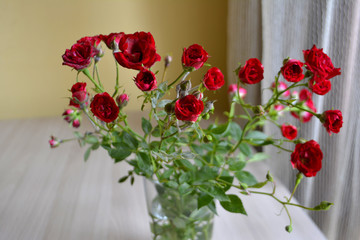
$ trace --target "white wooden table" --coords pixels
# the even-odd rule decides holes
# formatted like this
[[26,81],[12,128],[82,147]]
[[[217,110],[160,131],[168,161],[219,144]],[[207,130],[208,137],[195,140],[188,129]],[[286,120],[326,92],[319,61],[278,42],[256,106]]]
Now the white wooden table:
[[[135,240],[145,240],[150,239],[150,232],[143,190],[143,183],[141,178],[136,178],[134,186],[130,186],[128,182],[121,184],[117,183],[118,179],[126,174],[128,167],[124,164],[114,164],[104,150],[93,151],[87,163],[83,161],[84,148],[80,148],[75,142],[65,144],[55,149],[50,149],[48,144],[49,136],[53,134],[61,138],[72,137],[72,131],[61,118],[48,118],[46,119],[14,120],[0,121],[0,240]],[[249,197],[243,195],[242,199],[249,216],[228,213],[218,207],[219,216],[215,218],[214,233],[214,240],[235,240],[244,239],[248,240],[277,239],[310,239],[319,240],[326,239],[318,228],[302,209],[291,207],[294,228],[291,234],[287,233],[284,228],[288,223],[287,215],[283,212],[281,216],[277,216],[281,209],[280,205],[269,197],[256,195]],[[264,178],[267,168],[255,167],[259,180]],[[283,194],[289,195],[288,191],[278,183],[277,189]],[[134,123],[140,123],[140,119],[134,119]]]

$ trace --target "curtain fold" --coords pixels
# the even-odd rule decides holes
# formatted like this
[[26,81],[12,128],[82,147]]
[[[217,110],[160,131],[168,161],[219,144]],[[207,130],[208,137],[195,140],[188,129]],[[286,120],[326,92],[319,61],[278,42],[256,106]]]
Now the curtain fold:
[[[360,115],[360,80],[360,69],[357,64],[360,56],[360,0],[306,0],[302,1],[288,0],[264,0],[260,1],[242,0],[229,0],[228,43],[228,76],[230,76],[237,62],[245,62],[248,58],[257,57],[262,60],[265,71],[261,88],[268,88],[272,82],[281,65],[284,58],[289,57],[303,61],[303,55],[302,50],[309,49],[315,44],[319,48],[323,48],[332,60],[335,67],[341,67],[341,75],[331,79],[332,90],[324,96],[313,95],[313,99],[318,112],[333,109],[338,109],[342,111],[344,120],[343,126],[339,134],[334,134],[330,137],[322,125],[315,117],[309,122],[303,124],[289,115],[284,116],[282,122],[290,123],[300,127],[299,136],[318,141],[324,154],[323,167],[315,178],[305,178],[295,194],[298,201],[307,206],[314,206],[325,200],[336,203],[328,212],[308,212],[329,239],[360,239],[360,208],[356,205],[360,198],[360,133],[358,119]],[[297,172],[291,168],[290,155],[283,153],[279,155],[278,150],[267,146],[265,150],[272,158],[268,162],[274,174],[292,190]],[[257,98],[264,102],[269,99],[271,92],[258,89],[251,89],[253,96],[249,101],[256,104]],[[267,124],[263,130],[270,136],[281,137],[279,129]],[[294,144],[287,144],[287,148],[294,149]]]

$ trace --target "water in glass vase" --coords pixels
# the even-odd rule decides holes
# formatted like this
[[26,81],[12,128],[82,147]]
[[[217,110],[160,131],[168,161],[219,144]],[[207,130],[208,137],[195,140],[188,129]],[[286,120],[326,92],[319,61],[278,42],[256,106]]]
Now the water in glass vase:
[[190,193],[181,195],[178,189],[166,187],[161,184],[146,179],[144,183],[148,211],[151,219],[150,225],[152,233],[152,240],[211,240],[214,214],[208,207],[197,208],[197,194]]

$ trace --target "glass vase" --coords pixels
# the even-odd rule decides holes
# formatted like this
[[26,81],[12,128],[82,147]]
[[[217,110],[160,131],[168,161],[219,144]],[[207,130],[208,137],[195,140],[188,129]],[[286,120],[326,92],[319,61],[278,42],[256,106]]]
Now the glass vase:
[[190,193],[182,195],[177,189],[167,187],[155,181],[145,179],[144,183],[147,207],[150,217],[150,225],[153,240],[211,240],[213,225],[214,214],[207,206],[197,209],[197,194]]

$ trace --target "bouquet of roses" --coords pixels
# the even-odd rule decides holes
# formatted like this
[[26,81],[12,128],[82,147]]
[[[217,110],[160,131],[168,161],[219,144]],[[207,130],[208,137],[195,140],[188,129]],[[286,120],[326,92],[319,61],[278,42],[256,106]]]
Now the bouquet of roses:
[[[286,111],[301,121],[307,123],[313,116],[322,123],[328,133],[338,133],[342,125],[342,115],[340,110],[329,110],[318,114],[312,100],[312,93],[323,95],[331,90],[331,78],[340,74],[340,69],[334,67],[329,57],[314,45],[312,49],[303,51],[304,61],[286,58],[270,89],[273,94],[266,104],[254,106],[245,102],[246,85],[259,83],[263,78],[264,67],[257,58],[250,59],[236,69],[237,83],[229,85],[229,93],[232,99],[229,111],[225,113],[227,121],[223,123],[212,123],[203,128],[199,123],[208,119],[214,110],[214,102],[206,97],[206,91],[214,91],[225,85],[224,77],[220,69],[211,66],[207,62],[209,56],[202,46],[195,44],[184,49],[181,60],[183,71],[173,80],[163,79],[172,59],[169,55],[165,58],[163,78],[160,82],[157,73],[152,72],[151,67],[162,58],[157,54],[154,39],[150,33],[137,32],[133,34],[116,33],[81,38],[62,56],[63,64],[77,70],[76,83],[71,87],[70,108],[63,113],[63,118],[75,128],[80,126],[82,116],[86,116],[95,129],[91,132],[75,132],[76,139],[81,146],[88,145],[85,155],[86,161],[91,152],[101,147],[107,150],[109,155],[116,163],[125,162],[132,167],[126,176],[121,177],[119,183],[129,179],[132,184],[136,174],[156,182],[158,194],[165,196],[156,200],[162,204],[162,211],[174,216],[161,219],[166,221],[160,224],[156,214],[149,212],[154,221],[152,228],[155,238],[162,234],[173,239],[195,239],[193,233],[197,223],[208,218],[209,214],[203,214],[200,210],[205,209],[216,214],[216,200],[228,211],[247,215],[239,195],[226,193],[233,187],[242,195],[259,194],[267,195],[281,204],[289,216],[290,223],[285,229],[290,232],[292,227],[288,206],[301,207],[310,210],[326,210],[333,204],[325,201],[314,207],[306,207],[290,201],[303,176],[314,177],[321,168],[322,164],[323,154],[318,143],[313,140],[308,141],[297,137],[297,128],[289,124],[278,124],[279,117]],[[289,165],[298,170],[297,178],[291,195],[284,202],[276,196],[274,179],[269,172],[262,181],[257,181],[252,174],[244,169],[247,163],[268,158],[264,153],[254,151],[251,146],[260,146],[271,145],[283,151],[291,153]],[[138,107],[143,111],[148,111],[148,118],[142,118],[141,128],[143,132],[137,132],[129,126],[127,119],[126,106],[130,100],[124,89],[120,94],[119,77],[119,66],[139,71],[133,79],[134,83],[143,93],[137,98],[142,99],[142,104]],[[97,69],[99,62],[104,55],[101,45],[102,41],[112,52],[116,65],[115,89],[111,92],[103,87]],[[285,138],[276,139],[258,130],[265,121],[273,122]],[[187,75],[203,67],[209,68],[198,86],[193,86]],[[71,139],[62,140],[52,136],[50,142],[52,148]],[[269,192],[257,190],[268,184],[273,184],[273,191]],[[294,143],[294,149],[286,149],[283,145],[284,141]],[[172,202],[179,200],[181,206],[170,206],[169,198]],[[238,119],[245,119],[245,124],[243,128],[237,123]],[[90,82],[80,81],[81,73]],[[243,109],[243,114],[236,114],[237,107]],[[304,87],[299,93],[292,90],[299,87]],[[88,88],[88,82],[94,87],[91,93]],[[279,80],[281,76],[289,85]],[[167,92],[175,91],[174,97]],[[210,227],[204,224],[199,228]]]

